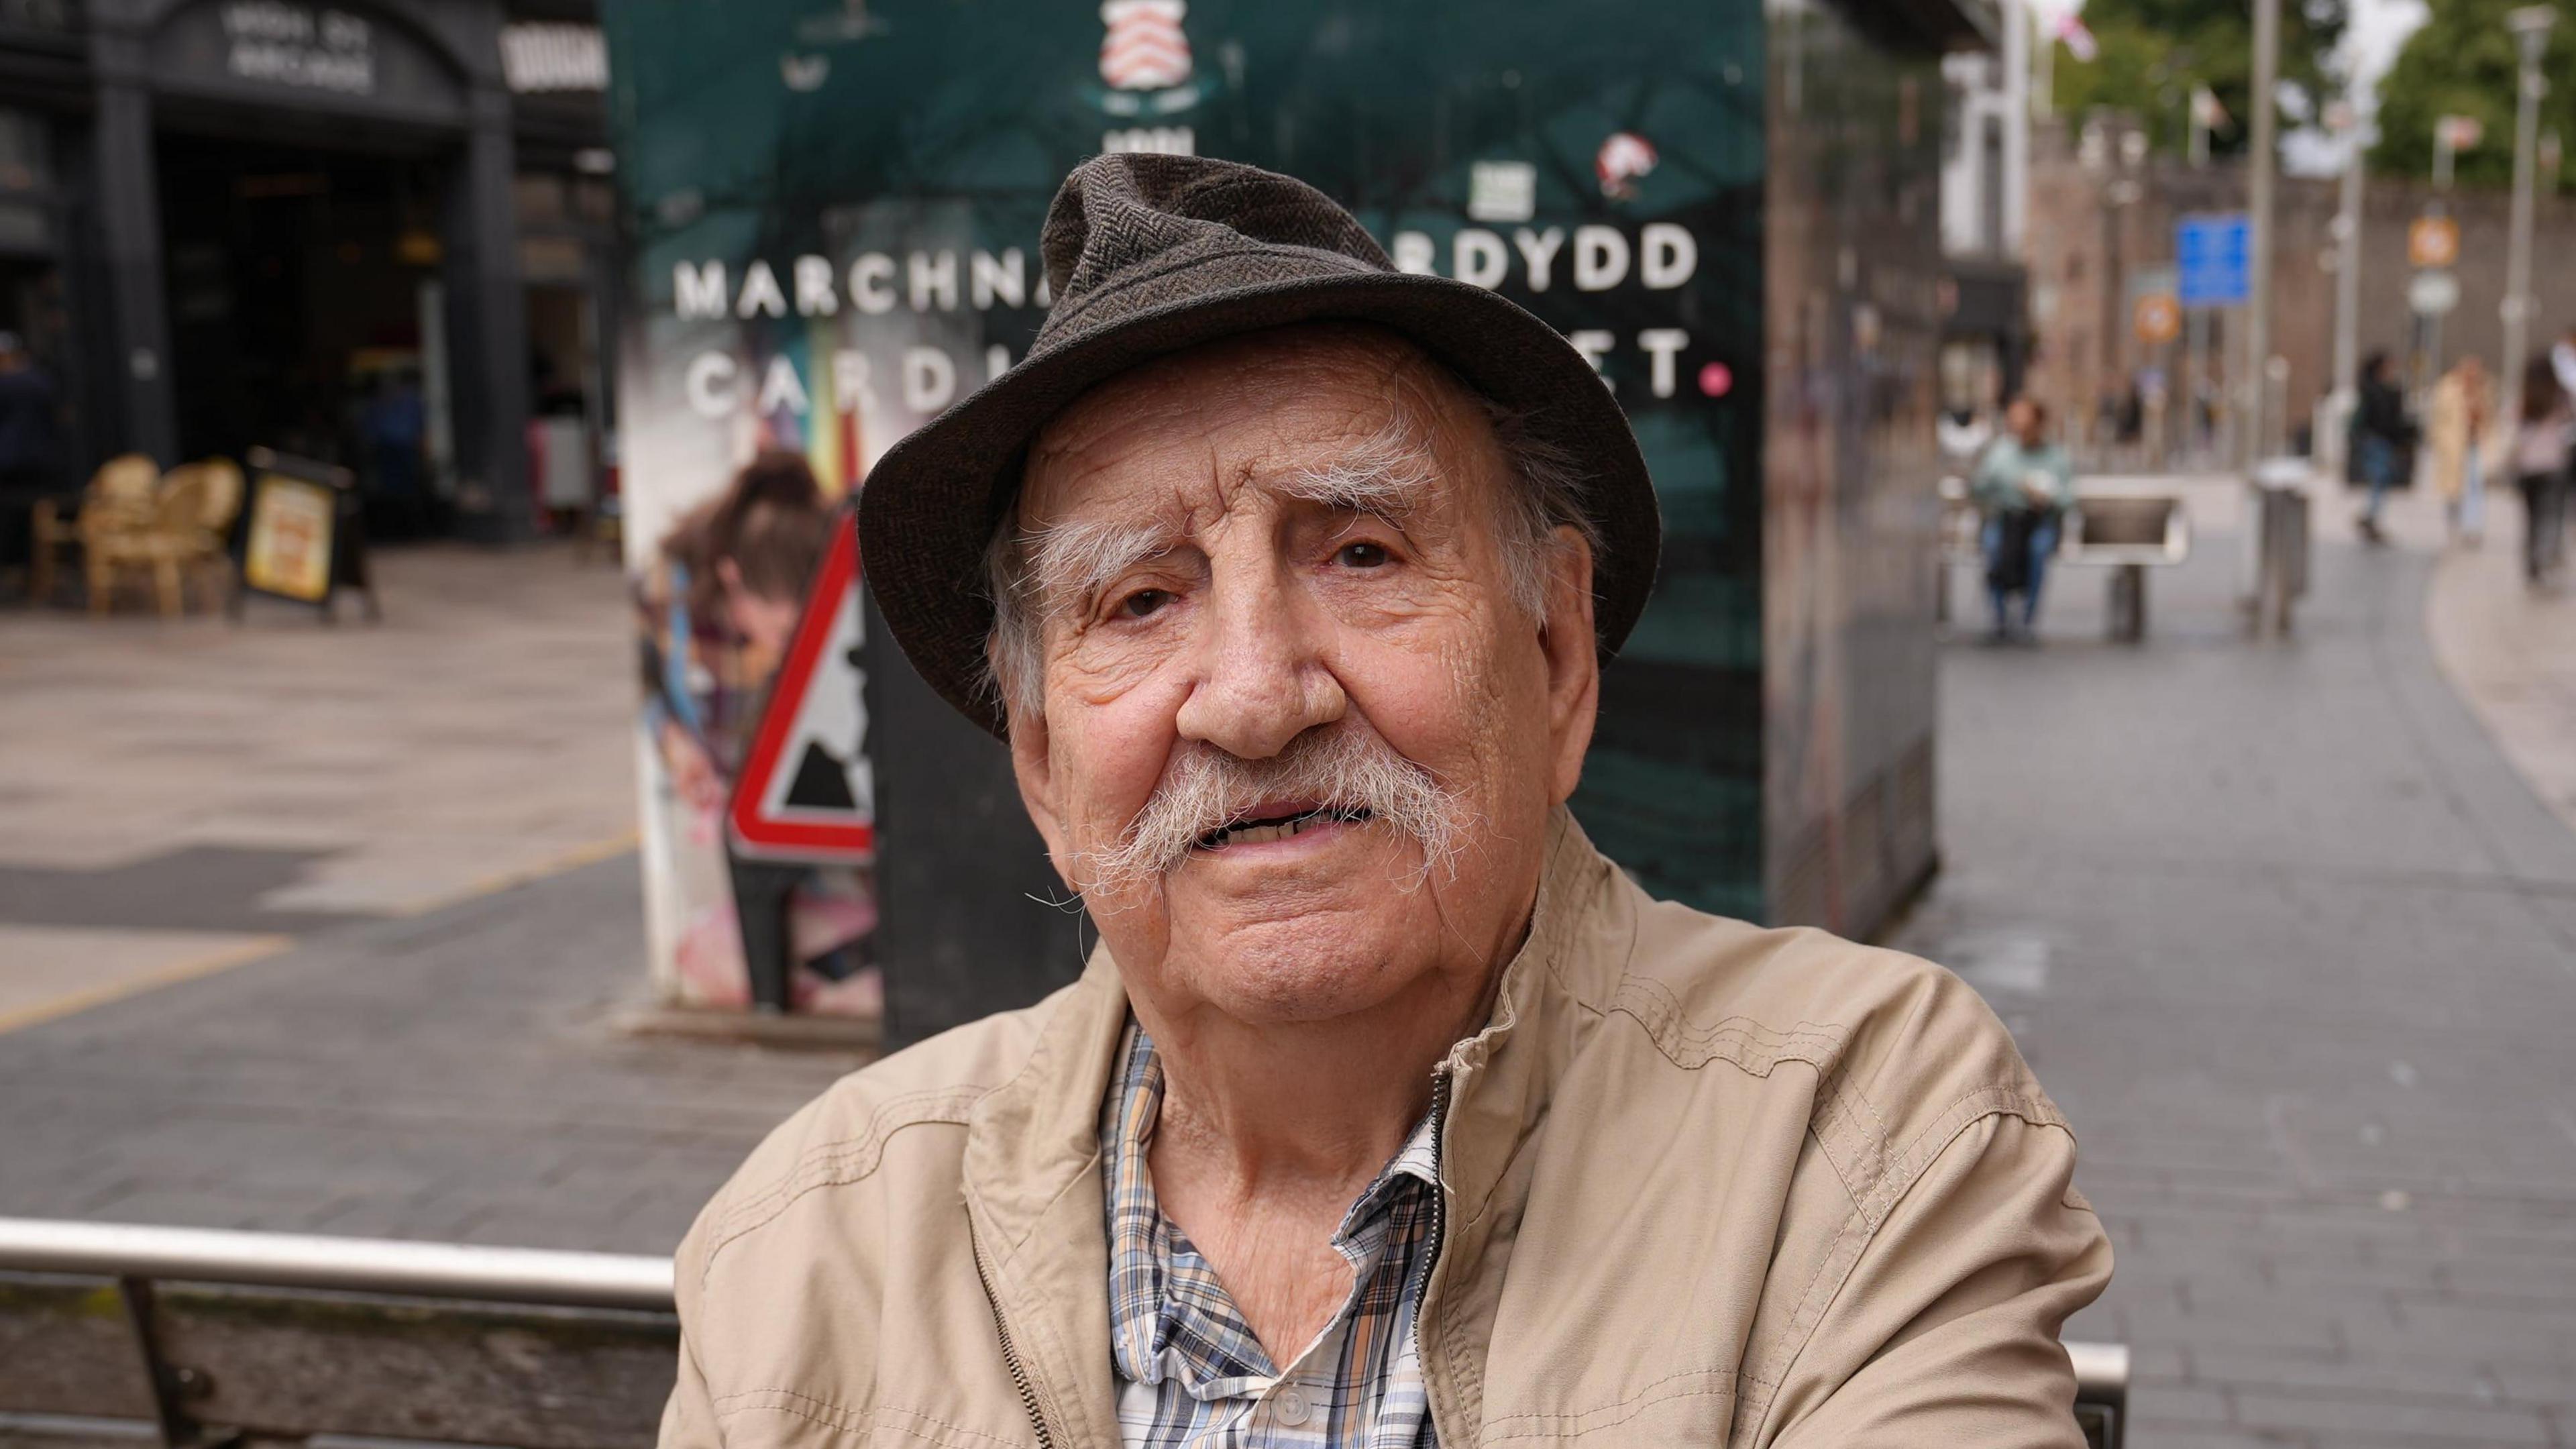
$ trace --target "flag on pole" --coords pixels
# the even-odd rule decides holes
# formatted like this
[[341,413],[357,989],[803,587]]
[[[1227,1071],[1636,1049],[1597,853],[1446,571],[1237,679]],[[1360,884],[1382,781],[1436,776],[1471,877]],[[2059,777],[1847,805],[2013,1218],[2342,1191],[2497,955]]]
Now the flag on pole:
[[2098,57],[2098,45],[2094,36],[2082,22],[2079,14],[2071,11],[2059,16],[2055,28],[2055,38],[2066,46],[2071,55],[2080,63],[2091,64]]
[[2214,92],[2205,86],[2194,86],[2190,102],[2193,119],[2203,127],[2213,130],[2226,129],[2232,125],[2232,119]]

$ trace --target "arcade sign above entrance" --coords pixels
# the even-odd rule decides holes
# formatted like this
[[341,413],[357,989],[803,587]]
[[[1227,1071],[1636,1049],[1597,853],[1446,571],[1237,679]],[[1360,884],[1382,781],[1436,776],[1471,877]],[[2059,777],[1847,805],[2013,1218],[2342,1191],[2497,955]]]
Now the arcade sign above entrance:
[[219,10],[228,45],[226,70],[236,78],[369,96],[376,90],[372,28],[366,19],[338,8],[319,9],[278,0],[227,0]]
[[462,120],[462,88],[446,59],[406,26],[354,4],[307,4],[300,0],[203,0],[176,10],[153,43],[156,78],[164,89],[265,105],[285,104],[374,113],[451,124]]

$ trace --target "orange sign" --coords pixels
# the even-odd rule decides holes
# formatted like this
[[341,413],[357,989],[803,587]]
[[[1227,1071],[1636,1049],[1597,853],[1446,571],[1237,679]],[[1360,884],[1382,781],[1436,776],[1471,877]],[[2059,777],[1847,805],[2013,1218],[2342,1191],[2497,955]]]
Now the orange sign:
[[2133,311],[2133,324],[2138,340],[2149,345],[2161,345],[2172,341],[2180,334],[2182,318],[2180,306],[2174,297],[2164,294],[2151,294],[2138,298]]
[[2459,253],[2459,235],[2457,223],[2448,217],[2427,216],[2417,218],[2410,226],[2408,234],[2409,263],[2416,268],[2446,268],[2455,264]]

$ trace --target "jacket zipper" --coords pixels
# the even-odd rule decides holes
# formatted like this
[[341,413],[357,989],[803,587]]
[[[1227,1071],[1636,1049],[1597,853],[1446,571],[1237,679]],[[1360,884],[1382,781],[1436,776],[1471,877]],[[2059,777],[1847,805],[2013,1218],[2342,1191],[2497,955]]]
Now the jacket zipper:
[[[1427,1295],[1432,1275],[1444,1246],[1447,1190],[1443,1181],[1446,1176],[1445,1120],[1452,1084],[1451,1072],[1444,1068],[1435,1074],[1433,1108],[1435,1138],[1433,1216],[1427,1252],[1423,1256],[1413,1294],[1417,1315],[1413,1330],[1415,1353],[1427,1386],[1430,1360],[1424,1350],[1423,1336],[1427,1315]],[[1436,1442],[1438,1435],[1436,1422],[1432,1433]],[[1426,1401],[1426,1417],[1432,1406]]]
[[999,1343],[1007,1372],[1012,1380],[1033,1429],[1039,1449],[1054,1449],[1055,1440],[1046,1422],[1031,1380],[1018,1354],[1006,1321],[995,1286],[979,1242],[972,1247],[975,1267],[993,1311]]

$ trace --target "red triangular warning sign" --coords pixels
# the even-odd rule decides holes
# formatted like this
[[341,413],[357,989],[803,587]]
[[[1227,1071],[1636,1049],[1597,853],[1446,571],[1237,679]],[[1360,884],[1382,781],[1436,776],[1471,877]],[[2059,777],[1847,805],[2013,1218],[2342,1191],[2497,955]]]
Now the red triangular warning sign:
[[731,834],[741,853],[767,858],[822,863],[865,862],[873,857],[873,775],[866,752],[867,720],[859,655],[863,636],[853,510],[843,507],[786,659],[773,681],[752,748],[735,784],[728,812]]

